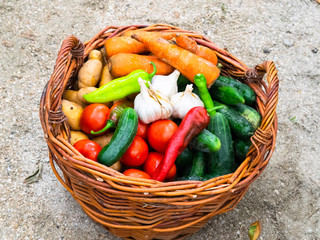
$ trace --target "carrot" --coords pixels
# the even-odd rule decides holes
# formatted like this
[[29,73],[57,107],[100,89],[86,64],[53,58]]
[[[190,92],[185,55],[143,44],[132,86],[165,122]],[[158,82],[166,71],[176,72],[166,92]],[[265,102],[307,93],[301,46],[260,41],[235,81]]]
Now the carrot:
[[141,43],[130,37],[124,37],[120,36],[122,37],[113,37],[106,40],[104,44],[105,45],[106,55],[108,59],[114,55],[118,54],[119,53],[138,53],[147,52],[147,50],[145,46]]
[[162,38],[158,38],[148,34],[133,34],[132,37],[137,40],[143,43],[147,48],[151,52],[160,59],[177,69],[186,77],[192,82],[194,82],[194,78],[196,74],[201,73],[204,75],[207,81],[207,86],[210,87],[218,77],[220,74],[220,70],[213,63],[190,52],[180,47],[170,43]]
[[195,41],[184,34],[176,34],[175,38],[176,42],[177,45],[205,59],[217,65],[218,61],[217,57],[214,51],[209,48],[197,44],[196,41]]
[[126,53],[120,53],[111,57],[108,62],[111,75],[116,78],[121,77],[127,75],[133,71],[139,69],[141,69],[149,73],[153,72],[153,67],[150,63],[150,61],[154,62],[157,68],[156,75],[167,75],[173,72],[173,67],[166,63],[162,61],[156,56],[151,56],[134,54]]

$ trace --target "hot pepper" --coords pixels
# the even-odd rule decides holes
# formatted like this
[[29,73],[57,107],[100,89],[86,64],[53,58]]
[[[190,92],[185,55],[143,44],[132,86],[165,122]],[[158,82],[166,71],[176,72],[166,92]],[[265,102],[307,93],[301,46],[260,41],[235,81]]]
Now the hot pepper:
[[214,104],[210,94],[207,87],[207,82],[205,76],[202,74],[196,74],[194,78],[194,82],[198,89],[200,97],[202,101],[210,116],[214,116],[216,112],[214,111],[217,109],[221,108],[221,106],[217,107],[214,107]]
[[167,147],[164,158],[163,158],[152,177],[154,179],[162,182],[173,165],[177,157],[187,146],[193,137],[194,137],[198,134],[209,125],[210,118],[207,113],[207,110],[203,107],[195,107],[190,109],[183,119],[181,123],[170,140]]
[[136,70],[132,72],[126,76],[119,78],[113,80],[102,86],[96,90],[90,93],[83,96],[85,100],[91,103],[103,103],[112,101],[123,98],[131,94],[135,93],[140,92],[140,86],[138,82],[138,78],[142,78],[143,80],[147,81],[146,85],[149,86],[150,81],[156,72],[156,67],[154,63],[150,62],[154,68],[153,72],[150,74],[140,69]]
[[91,130],[91,134],[96,135],[104,132],[110,128],[115,127],[117,124],[122,113],[125,108],[129,107],[133,107],[133,105],[131,102],[127,101],[123,100],[125,101],[119,101],[117,102],[111,107],[106,125],[104,128],[96,132],[92,131]]

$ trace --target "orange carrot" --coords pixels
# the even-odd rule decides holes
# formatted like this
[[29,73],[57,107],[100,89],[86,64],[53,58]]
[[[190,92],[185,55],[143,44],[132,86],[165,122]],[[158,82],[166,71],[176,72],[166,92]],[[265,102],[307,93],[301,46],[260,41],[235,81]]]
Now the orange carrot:
[[217,65],[218,60],[216,55],[214,51],[209,48],[197,44],[196,41],[195,41],[184,34],[176,34],[175,38],[176,42],[177,45],[205,59]]
[[160,59],[177,69],[186,77],[192,82],[194,82],[194,76],[199,73],[203,73],[206,78],[207,82],[207,86],[210,87],[218,77],[220,74],[220,70],[213,63],[190,52],[180,47],[170,43],[162,38],[158,38],[148,34],[133,34],[132,37],[137,40],[143,43],[147,48],[151,52]]
[[111,75],[116,78],[121,77],[127,75],[133,71],[139,69],[141,69],[149,73],[152,73],[154,67],[150,63],[150,61],[154,62],[157,68],[156,75],[167,75],[173,72],[173,67],[166,63],[162,61],[156,56],[151,56],[134,54],[126,53],[120,53],[111,57],[108,62]]
[[119,53],[138,53],[147,52],[147,50],[145,46],[141,43],[130,37],[113,37],[108,39],[107,39],[104,44],[106,52],[107,57],[108,59],[114,55],[118,54]]

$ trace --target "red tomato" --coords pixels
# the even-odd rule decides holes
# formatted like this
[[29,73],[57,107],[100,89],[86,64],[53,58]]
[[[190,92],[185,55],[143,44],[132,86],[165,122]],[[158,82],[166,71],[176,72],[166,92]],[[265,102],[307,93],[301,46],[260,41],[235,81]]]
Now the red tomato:
[[138,123],[138,127],[136,136],[140,136],[141,137],[145,140],[147,139],[147,130],[149,125],[144,123],[139,120]]
[[142,137],[136,136],[133,141],[132,143],[124,154],[121,158],[120,161],[124,164],[128,166],[139,166],[143,164],[147,158],[148,156],[148,147],[147,143],[141,138]]
[[145,172],[142,171],[137,169],[128,169],[122,173],[124,174],[124,175],[138,178],[151,179],[150,175]]
[[[160,163],[164,156],[163,154],[156,152],[150,152],[147,159],[144,164],[143,169],[146,173],[147,172],[151,177],[155,171],[157,167]],[[168,173],[166,177],[166,180],[173,180],[176,174],[177,168],[176,170],[176,165],[173,165]]]
[[91,140],[85,139],[77,141],[73,146],[83,155],[83,156],[92,160],[97,161],[97,158],[99,153],[102,149],[99,144]]
[[174,133],[178,127],[177,124],[172,121],[168,119],[164,119],[162,120],[158,120],[152,123],[149,127],[147,131],[148,139],[148,141],[152,148],[159,152],[164,153],[171,138]]
[[84,108],[80,118],[80,126],[83,131],[88,134],[90,134],[91,130],[96,131],[94,132],[101,130],[106,124],[108,117],[109,113],[109,109],[106,105],[98,103],[94,103],[96,104],[91,104]]

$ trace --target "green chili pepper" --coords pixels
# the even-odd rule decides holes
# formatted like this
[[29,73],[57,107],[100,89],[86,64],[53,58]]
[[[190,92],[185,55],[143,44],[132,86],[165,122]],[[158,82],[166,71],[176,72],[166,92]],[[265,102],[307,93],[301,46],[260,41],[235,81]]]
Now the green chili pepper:
[[94,91],[90,93],[83,96],[85,100],[91,103],[103,103],[112,101],[123,98],[131,94],[140,92],[140,86],[138,82],[138,78],[142,78],[143,80],[147,81],[146,86],[149,87],[148,85],[150,81],[155,74],[157,69],[154,63],[150,62],[154,68],[153,72],[150,74],[140,69],[136,70],[132,72],[126,76],[119,78],[113,80]]
[[216,112],[214,111],[217,109],[221,108],[221,106],[215,107],[212,99],[207,87],[207,82],[205,76],[202,74],[196,74],[194,78],[194,82],[198,89],[200,96],[200,97],[204,104],[210,116],[214,116]]

